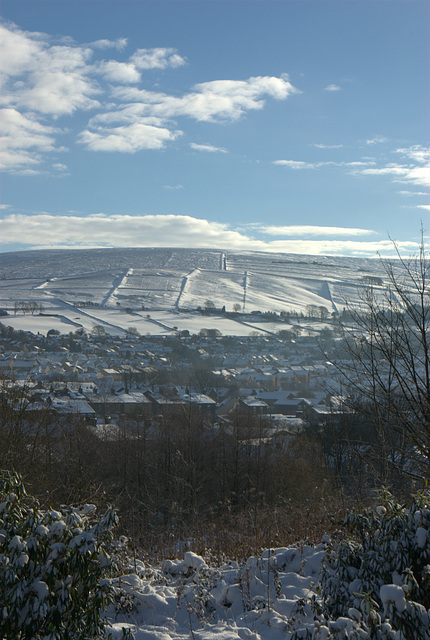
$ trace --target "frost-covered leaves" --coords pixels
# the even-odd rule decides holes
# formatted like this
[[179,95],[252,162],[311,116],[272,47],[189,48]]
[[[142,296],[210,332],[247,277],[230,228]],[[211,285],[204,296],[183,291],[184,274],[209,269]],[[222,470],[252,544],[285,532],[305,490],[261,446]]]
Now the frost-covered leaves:
[[79,508],[67,507],[57,511],[51,509],[44,511],[40,509],[37,501],[27,496],[19,476],[5,472],[0,475],[0,596],[0,638],[19,640],[23,638],[79,640],[102,637],[105,624],[99,615],[111,599],[111,586],[108,577],[113,564],[105,549],[105,544],[110,540],[112,528],[116,523],[116,514],[110,508],[97,523],[90,523],[90,515],[94,509],[89,505]]
[[344,616],[344,627],[351,626],[351,619],[356,621],[357,635],[338,636],[348,638],[392,638],[410,640],[422,640],[430,638],[429,625],[430,587],[430,518],[429,495],[417,495],[410,506],[398,504],[389,494],[385,494],[383,502],[375,511],[367,511],[362,514],[350,513],[344,525],[353,537],[332,550],[322,576],[321,589],[323,613],[329,618],[338,618]]

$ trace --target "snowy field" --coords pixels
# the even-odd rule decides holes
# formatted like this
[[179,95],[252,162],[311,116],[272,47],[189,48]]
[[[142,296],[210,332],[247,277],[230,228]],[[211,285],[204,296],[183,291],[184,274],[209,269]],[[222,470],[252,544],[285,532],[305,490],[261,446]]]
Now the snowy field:
[[197,334],[203,329],[218,329],[222,335],[245,336],[275,332],[281,329],[289,328],[289,325],[272,323],[265,328],[264,323],[254,324],[244,323],[220,316],[203,316],[198,313],[177,313],[166,311],[146,312],[135,312],[131,314],[109,309],[96,309],[88,311],[52,307],[49,313],[58,313],[58,316],[43,316],[18,313],[14,315],[0,318],[1,323],[17,330],[29,331],[36,334],[41,333],[45,335],[49,330],[54,329],[67,334],[81,328],[90,333],[95,326],[102,326],[106,332],[112,335],[124,336],[129,329],[136,329],[141,335],[173,335],[178,331],[187,330],[192,334]]
[[[247,335],[254,331],[276,331],[287,326],[269,327],[259,322],[245,323],[220,316],[202,316],[191,312],[199,307],[204,308],[208,301],[219,310],[225,307],[227,312],[238,308],[242,312],[263,311],[308,313],[310,307],[325,308],[329,314],[343,309],[347,303],[359,306],[364,288],[371,283],[376,295],[386,292],[387,280],[382,263],[377,260],[252,252],[224,252],[215,250],[153,249],[96,249],[67,251],[53,250],[2,254],[1,307],[10,313],[1,321],[15,328],[45,333],[53,328],[66,333],[81,327],[88,331],[100,323],[109,333],[122,334],[131,326],[143,334],[166,334],[182,329],[196,334],[203,328],[220,330],[223,335]],[[24,315],[15,305],[21,301],[42,304],[44,314],[54,314],[58,317]]]

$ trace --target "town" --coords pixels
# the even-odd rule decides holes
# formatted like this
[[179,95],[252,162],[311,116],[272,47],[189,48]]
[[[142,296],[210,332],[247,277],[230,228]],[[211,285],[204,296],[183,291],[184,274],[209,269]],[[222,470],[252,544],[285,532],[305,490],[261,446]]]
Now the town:
[[227,420],[230,413],[239,408],[254,415],[262,415],[287,429],[290,423],[296,431],[306,415],[314,418],[332,413],[339,408],[339,375],[329,358],[335,347],[340,327],[327,328],[326,321],[322,330],[312,335],[296,335],[287,330],[279,330],[278,335],[220,336],[217,331],[203,330],[195,336],[183,330],[172,336],[137,336],[132,330],[126,337],[112,336],[97,328],[90,335],[81,329],[64,336],[54,329],[43,335],[2,326],[0,363],[4,389],[20,388],[28,400],[28,410],[48,408],[55,414],[79,416],[96,427],[108,422],[113,425],[121,416],[142,416],[155,420],[164,413],[179,407],[191,405],[199,408],[211,421]]

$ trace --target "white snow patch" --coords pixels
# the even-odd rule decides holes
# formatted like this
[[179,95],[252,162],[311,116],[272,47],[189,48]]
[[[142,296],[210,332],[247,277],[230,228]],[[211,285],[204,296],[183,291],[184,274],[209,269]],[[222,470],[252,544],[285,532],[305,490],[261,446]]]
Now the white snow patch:
[[380,597],[383,604],[385,612],[387,611],[389,606],[393,605],[398,612],[402,612],[406,607],[406,602],[404,590],[403,591],[402,587],[394,584],[389,584],[381,586],[380,591]]

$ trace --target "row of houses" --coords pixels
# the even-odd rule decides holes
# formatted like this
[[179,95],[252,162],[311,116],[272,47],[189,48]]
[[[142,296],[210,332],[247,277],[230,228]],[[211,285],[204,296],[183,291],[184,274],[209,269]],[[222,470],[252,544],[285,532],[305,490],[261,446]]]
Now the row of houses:
[[191,391],[187,388],[177,387],[137,390],[127,392],[120,388],[117,392],[99,393],[97,386],[93,383],[80,384],[76,383],[59,383],[45,387],[38,383],[21,384],[21,393],[17,394],[10,393],[17,388],[17,383],[5,380],[2,385],[1,391],[7,394],[12,398],[14,403],[24,407],[27,412],[33,412],[45,410],[62,415],[73,415],[84,419],[89,422],[94,422],[98,420],[109,421],[113,418],[134,416],[138,419],[160,417],[177,410],[186,411],[190,409],[196,409],[207,417],[215,419],[218,401],[208,395]]
[[[174,362],[165,352],[146,351],[132,358],[124,359],[121,354],[74,354],[61,352],[49,353],[39,353],[30,351],[20,354],[7,352],[0,353],[0,369],[6,377],[34,382],[50,380],[66,380],[82,382],[98,382],[105,380],[105,386],[123,384],[130,388],[156,378],[158,373],[162,372],[171,374],[183,368],[189,368],[193,365],[185,359],[183,363]],[[316,361],[309,365],[294,358],[289,363],[287,357],[270,363],[250,366],[222,366],[212,368],[213,362],[208,363],[207,369],[221,380],[225,379],[237,383],[238,387],[252,388],[256,387],[272,391],[289,388],[299,385],[307,386],[314,385],[322,386],[333,378],[333,368],[329,363]],[[205,362],[204,356],[199,358],[200,364]]]
[[138,421],[149,419],[161,421],[167,416],[178,414],[182,417],[196,413],[213,424],[218,420],[228,420],[236,412],[249,417],[270,420],[298,419],[302,423],[323,423],[348,412],[342,397],[332,395],[326,392],[319,392],[307,397],[284,391],[238,390],[231,388],[210,389],[207,393],[200,393],[181,386],[161,386],[130,391],[121,388],[107,392],[100,392],[96,384],[91,382],[84,383],[72,382],[44,386],[40,383],[29,383],[6,380],[2,385],[3,392],[11,392],[21,386],[21,393],[15,396],[14,402],[24,406],[27,412],[33,412],[47,410],[55,414],[81,417],[92,424],[109,422],[122,418],[132,418]]
[[333,421],[338,418],[352,413],[347,405],[346,398],[340,395],[334,395],[326,391],[317,392],[307,397],[300,397],[296,394],[283,391],[266,392],[262,391],[254,391],[250,393],[242,392],[239,398],[239,406],[254,416],[269,416],[276,415],[289,416],[303,419],[308,423],[325,423],[329,420]]

